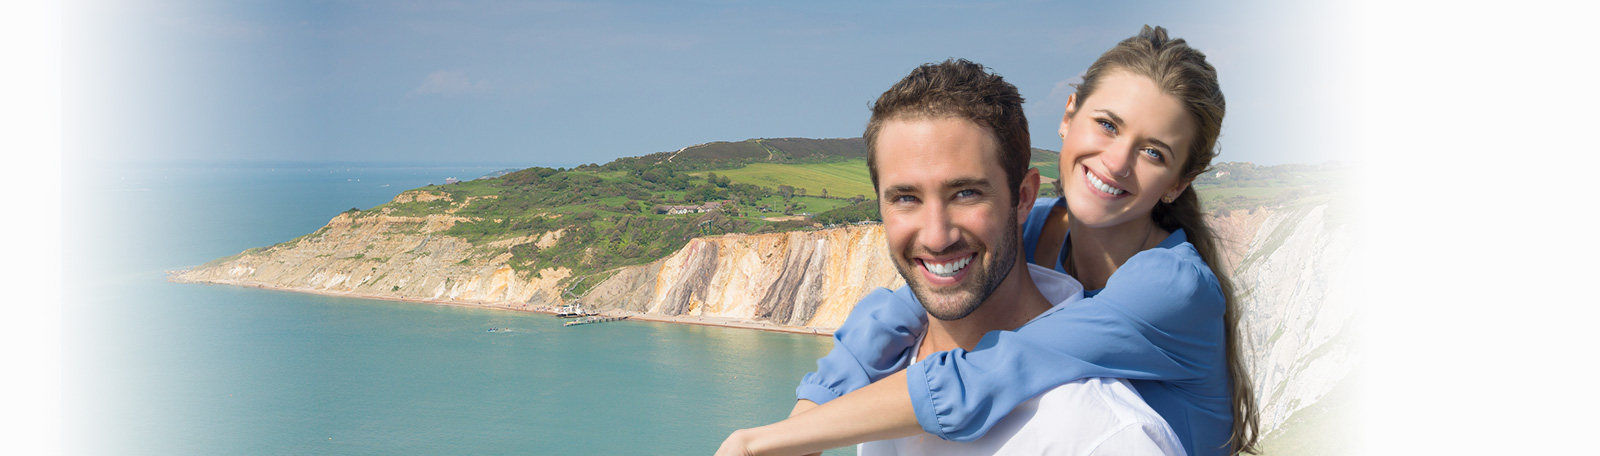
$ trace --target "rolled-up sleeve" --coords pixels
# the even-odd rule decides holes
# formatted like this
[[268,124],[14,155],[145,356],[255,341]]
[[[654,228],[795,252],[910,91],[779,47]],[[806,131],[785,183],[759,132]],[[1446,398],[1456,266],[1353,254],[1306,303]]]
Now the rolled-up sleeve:
[[1102,377],[1181,382],[1215,375],[1225,361],[1223,314],[1225,303],[1215,277],[1188,244],[1175,249],[1154,249],[1139,253],[1121,267],[1101,293],[1044,316],[1016,330],[989,332],[972,351],[959,349],[932,354],[908,369],[907,382],[917,419],[925,431],[951,441],[974,441],[1022,402],[1056,386],[1081,378]]
[[834,334],[834,347],[827,355],[819,359],[817,371],[805,374],[796,390],[797,398],[823,404],[903,369],[910,361],[910,351],[927,325],[926,314],[905,286],[896,291],[880,288],[863,298]]

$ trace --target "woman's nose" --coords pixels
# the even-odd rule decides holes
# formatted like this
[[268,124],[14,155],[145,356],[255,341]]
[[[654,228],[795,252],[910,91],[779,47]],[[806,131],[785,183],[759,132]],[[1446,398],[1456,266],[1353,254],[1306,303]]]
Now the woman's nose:
[[1125,150],[1111,149],[1101,155],[1101,161],[1106,167],[1109,174],[1114,178],[1123,178],[1131,175],[1132,169],[1135,162],[1133,158],[1135,152],[1131,150]]

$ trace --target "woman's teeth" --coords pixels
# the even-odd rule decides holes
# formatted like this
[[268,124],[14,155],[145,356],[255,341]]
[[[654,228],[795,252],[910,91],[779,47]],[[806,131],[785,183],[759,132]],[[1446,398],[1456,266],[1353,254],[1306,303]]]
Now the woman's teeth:
[[924,261],[923,264],[929,272],[941,277],[952,277],[970,263],[973,257],[968,256],[961,259],[943,263],[937,263]]
[[1118,189],[1107,184],[1097,178],[1090,172],[1086,171],[1085,175],[1091,185],[1103,192],[1113,195],[1119,195],[1126,192],[1124,190]]

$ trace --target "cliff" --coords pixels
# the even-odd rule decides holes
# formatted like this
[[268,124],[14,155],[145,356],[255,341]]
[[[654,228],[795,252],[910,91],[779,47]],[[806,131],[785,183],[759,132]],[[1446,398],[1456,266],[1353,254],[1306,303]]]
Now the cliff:
[[[678,250],[650,263],[616,268],[583,279],[591,281],[579,297],[568,292],[567,287],[581,284],[566,267],[526,270],[510,265],[513,247],[551,248],[574,239],[557,230],[475,244],[443,233],[456,224],[480,220],[447,213],[408,217],[370,211],[339,214],[320,230],[285,243],[246,252],[172,275],[174,281],[219,283],[389,299],[402,299],[534,310],[562,304],[576,298],[592,308],[666,317],[709,319],[770,328],[774,326],[827,333],[841,324],[859,299],[877,287],[897,287],[903,284],[888,258],[882,225],[851,225],[831,229],[694,237]],[[1245,347],[1260,406],[1262,431],[1276,430],[1298,412],[1317,403],[1345,379],[1359,361],[1351,340],[1354,307],[1346,296],[1343,267],[1356,239],[1337,202],[1324,199],[1279,207],[1230,211],[1211,220],[1223,240],[1225,262],[1232,266],[1240,304]],[[427,195],[407,191],[395,200],[414,201]]]
[[[1278,429],[1299,411],[1318,403],[1344,381],[1360,362],[1353,334],[1357,311],[1349,292],[1347,264],[1357,236],[1344,208],[1333,202],[1299,204],[1265,213],[1232,273],[1240,298],[1241,322],[1251,377],[1255,384],[1263,432]],[[1345,407],[1349,404],[1319,404],[1323,406]]]
[[[831,229],[760,234],[739,234],[694,238],[676,252],[648,264],[620,267],[588,279],[604,278],[579,297],[565,292],[573,271],[564,267],[521,271],[510,264],[513,246],[548,248],[565,241],[560,230],[478,244],[445,234],[457,223],[479,221],[450,213],[410,216],[349,212],[336,216],[318,231],[275,246],[251,250],[195,268],[173,273],[171,280],[251,286],[306,292],[536,310],[561,305],[577,297],[594,310],[623,310],[665,316],[707,317],[827,331],[839,326],[859,299],[877,287],[897,287],[904,284],[888,260],[881,224],[853,225]],[[404,203],[428,198],[430,193],[413,191],[400,194],[394,201]]]
[[677,253],[646,266],[625,268],[588,292],[585,302],[601,307],[672,316],[710,316],[768,322],[780,325],[832,329],[842,323],[858,300],[878,287],[899,287],[904,283],[890,262],[881,225],[863,225],[823,230],[751,235],[730,235],[694,239]]

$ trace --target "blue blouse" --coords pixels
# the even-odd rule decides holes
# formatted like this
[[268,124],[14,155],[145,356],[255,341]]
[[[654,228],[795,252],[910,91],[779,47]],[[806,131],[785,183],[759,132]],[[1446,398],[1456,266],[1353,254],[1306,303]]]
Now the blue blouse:
[[[1137,253],[1113,273],[1104,289],[1086,293],[1085,299],[1013,331],[989,331],[972,351],[958,349],[932,354],[913,366],[909,356],[919,335],[927,328],[927,314],[907,286],[891,291],[881,288],[864,297],[836,333],[833,351],[818,361],[818,371],[806,374],[797,389],[797,397],[821,404],[906,368],[908,387],[917,419],[924,430],[949,441],[973,441],[1021,403],[1060,384],[1087,377],[1127,378],[1147,403],[1169,423],[1191,455],[1232,454],[1228,442],[1232,431],[1231,392],[1225,351],[1224,299],[1215,276],[1181,229],[1168,236],[1159,246]],[[1032,264],[1039,234],[1052,207],[1064,206],[1064,199],[1039,198],[1024,227],[1024,251]],[[1058,257],[1055,269],[1063,269]]]

